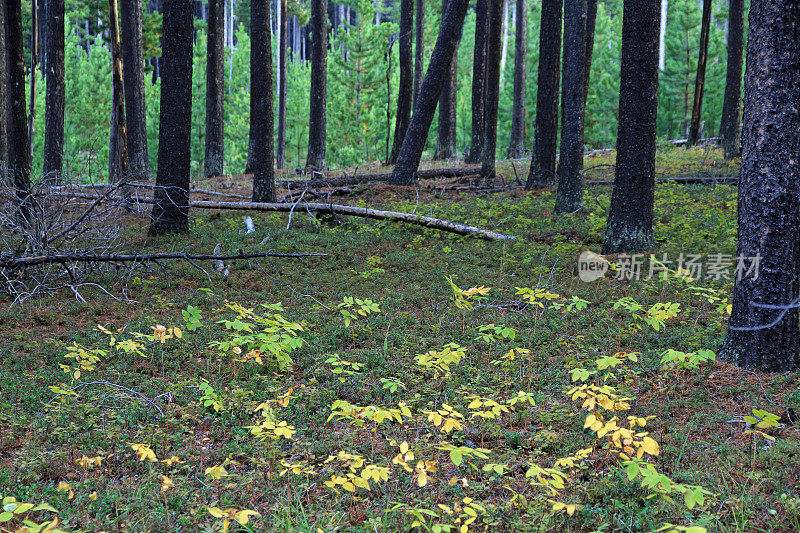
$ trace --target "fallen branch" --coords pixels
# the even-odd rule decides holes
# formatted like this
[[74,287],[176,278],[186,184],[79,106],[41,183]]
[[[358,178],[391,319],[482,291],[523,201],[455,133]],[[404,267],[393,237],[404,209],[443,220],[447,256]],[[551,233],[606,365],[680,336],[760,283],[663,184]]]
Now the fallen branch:
[[14,257],[0,260],[0,268],[16,269],[45,264],[64,264],[72,262],[101,262],[114,263],[131,262],[140,263],[164,260],[181,259],[189,261],[206,260],[221,261],[228,260],[261,258],[268,257],[291,258],[314,257],[327,257],[329,254],[319,253],[301,253],[297,254],[285,253],[243,253],[223,255],[215,254],[191,254],[178,252],[172,253],[138,254],[100,254],[96,255],[72,253],[23,257]]
[[[491,241],[515,239],[516,237],[468,225],[410,213],[385,211],[368,208],[334,204],[314,203],[268,203],[246,202],[221,202],[193,200],[189,202],[189,208],[277,212],[292,212],[296,210],[310,212],[328,213],[349,216],[381,220],[392,220],[431,228],[464,236],[473,235]],[[95,200],[98,196],[85,194],[73,194],[72,197]],[[152,198],[140,197],[137,202],[151,204],[155,202]]]
[[[716,177],[706,176],[698,176],[696,177],[662,177],[656,178],[656,182],[673,182],[681,184],[713,184],[717,183],[724,184],[738,184],[738,176],[720,176]],[[608,180],[589,180],[585,181],[585,185],[613,185],[614,181],[612,178]]]
[[[286,180],[278,183],[286,189],[336,187],[376,181],[389,181],[392,175],[391,173],[381,173],[379,174],[365,174],[332,178],[325,178],[306,180]],[[441,168],[418,171],[415,175],[416,179],[432,179],[449,178],[471,176],[480,176],[480,166],[472,166],[471,167],[455,168]]]

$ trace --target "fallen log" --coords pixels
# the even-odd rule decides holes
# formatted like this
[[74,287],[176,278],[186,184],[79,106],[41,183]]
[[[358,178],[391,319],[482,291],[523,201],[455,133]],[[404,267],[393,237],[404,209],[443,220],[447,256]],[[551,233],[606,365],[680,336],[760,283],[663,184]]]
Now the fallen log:
[[[510,240],[516,237],[468,225],[416,214],[378,210],[369,208],[334,204],[316,203],[269,203],[247,202],[221,202],[194,200],[189,202],[189,208],[275,212],[286,212],[293,213],[299,211],[326,213],[380,220],[392,220],[426,227],[465,236],[472,235],[489,241]],[[69,195],[73,198],[79,198],[96,200],[99,196],[76,193]],[[136,199],[139,203],[153,204],[154,200],[148,197],[141,197]],[[120,200],[122,198],[116,197],[114,199]]]
[[217,254],[191,254],[178,252],[168,253],[138,254],[88,254],[72,253],[5,258],[0,259],[0,268],[11,269],[16,269],[45,264],[80,262],[109,262],[113,263],[130,262],[140,263],[164,260],[181,259],[189,261],[210,260],[217,261],[271,257],[286,258],[319,257],[327,257],[329,254],[319,253],[301,253],[297,254],[285,253],[243,253],[223,255]]
[[[325,187],[336,187],[376,181],[389,181],[392,175],[391,173],[380,173],[376,174],[365,174],[332,178],[318,178],[307,180],[285,180],[279,183],[283,188],[288,189],[320,188]],[[441,168],[418,171],[415,175],[416,179],[431,179],[450,178],[470,176],[480,176],[480,166],[470,166],[472,167],[450,168]]]
[[[721,176],[717,177],[707,176],[697,176],[695,177],[664,177],[656,178],[656,182],[673,182],[681,184],[738,184],[738,176]],[[613,185],[614,181],[612,178],[608,180],[588,180],[584,182],[587,185]]]

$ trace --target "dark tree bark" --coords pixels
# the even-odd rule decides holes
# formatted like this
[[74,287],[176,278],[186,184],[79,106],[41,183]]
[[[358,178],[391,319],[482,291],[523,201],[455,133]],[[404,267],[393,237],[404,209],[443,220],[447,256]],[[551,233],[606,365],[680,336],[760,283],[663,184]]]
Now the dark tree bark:
[[310,99],[309,138],[308,152],[306,162],[306,171],[313,170],[320,170],[325,167],[326,147],[326,111],[327,89],[327,49],[328,43],[327,0],[311,0],[312,61],[311,70]]
[[[450,63],[446,80],[439,99],[439,112],[438,121],[437,144],[433,160],[446,160],[456,155],[457,149],[457,77],[458,55],[458,45],[456,45],[453,58]],[[442,0],[442,13],[445,12],[450,0]],[[456,39],[460,41],[460,32]]]
[[516,0],[515,53],[512,120],[509,147],[507,153],[508,158],[518,158],[524,155],[525,114],[526,116],[525,102],[527,67],[527,0]]
[[526,190],[554,183],[556,174],[556,147],[558,127],[558,118],[562,13],[562,0],[543,0],[542,4],[540,38],[540,53],[538,71],[537,109],[536,114],[533,152],[530,170],[526,184]]
[[224,53],[225,27],[225,0],[209,0],[208,8],[207,65],[206,94],[205,151],[204,160],[204,174],[206,178],[223,174],[224,170]]
[[410,120],[413,94],[412,45],[413,21],[413,0],[401,0],[401,11],[399,31],[399,53],[400,75],[397,102],[397,110],[394,139],[391,153],[388,163],[393,165],[396,161]]
[[771,372],[793,371],[800,367],[800,335],[797,303],[800,298],[798,267],[800,262],[800,168],[800,86],[796,81],[800,68],[800,4],[792,0],[752,0],[749,18],[749,34],[746,66],[742,163],[739,180],[738,217],[738,257],[761,257],[756,272],[736,280],[733,293],[733,307],[726,337],[721,348],[720,357],[739,366]]
[[728,34],[728,47],[726,81],[720,130],[721,141],[726,159],[737,157],[740,153],[740,131],[739,123],[741,103],[741,90],[743,43],[743,22],[744,0],[730,0]]
[[442,89],[449,74],[449,63],[454,59],[454,53],[458,43],[469,3],[469,0],[450,0],[444,14],[435,46],[419,93],[410,124],[395,165],[390,183],[397,185],[411,185],[414,181],[414,175],[417,170]]
[[110,35],[112,55],[112,102],[113,108],[111,134],[111,143],[109,167],[110,182],[119,182],[129,179],[128,157],[127,150],[127,135],[125,121],[124,88],[123,62],[121,49],[120,34],[118,22],[118,7],[117,0],[109,0]]
[[597,5],[597,0],[587,0],[586,34],[585,37],[585,59],[583,97],[583,105],[585,110],[588,95],[589,81],[590,83],[594,43],[596,25]]
[[161,91],[157,177],[149,233],[153,235],[184,232],[188,231],[188,194],[190,183],[190,155],[193,31],[193,2],[189,0],[163,0],[163,25],[161,67]]
[[47,35],[45,126],[43,169],[44,178],[48,183],[56,184],[61,183],[63,160],[65,88],[64,43],[64,0],[48,0],[47,11],[48,15],[46,31]]
[[38,0],[31,0],[31,24],[30,47],[30,71],[31,75],[30,82],[30,103],[28,117],[28,137],[30,145],[28,153],[31,158],[28,166],[32,166],[32,157],[35,132],[37,81],[37,77],[34,75],[38,65],[39,59],[39,29],[38,6]]
[[417,99],[423,79],[424,71],[423,66],[424,56],[425,4],[425,0],[416,0],[415,40],[415,56],[414,77],[413,100],[413,105],[416,106]]
[[287,71],[287,4],[286,0],[277,0],[280,9],[279,22],[280,34],[278,46],[278,121],[277,137],[276,156],[277,167],[282,170],[285,166],[286,126]]
[[699,51],[698,65],[697,69],[690,127],[687,142],[687,147],[691,147],[697,144],[699,138],[702,113],[702,107],[705,84],[705,78],[708,52],[711,12],[711,0],[703,0],[703,5]]
[[476,0],[475,10],[476,14],[476,22],[473,61],[473,72],[471,102],[472,119],[470,152],[466,159],[466,163],[477,163],[481,161],[483,149],[485,101],[486,46],[488,23],[488,0]]
[[252,164],[254,176],[252,198],[254,202],[276,202],[274,176],[274,130],[271,35],[269,9],[269,0],[253,0],[251,4],[251,77],[250,100],[250,136],[254,142]]
[[582,172],[583,168],[584,104],[586,36],[586,0],[569,0],[564,7],[564,41],[562,87],[562,119],[560,152],[558,170],[558,182],[554,212],[558,214],[576,212],[582,210],[583,192]]
[[10,97],[11,114],[9,124],[10,135],[9,150],[9,169],[20,205],[19,215],[23,220],[27,220],[29,209],[27,204],[30,192],[31,156],[26,117],[25,75],[23,37],[21,11],[21,0],[8,0],[6,4],[8,50],[9,54]]
[[125,114],[129,168],[131,176],[137,179],[150,179],[151,173],[148,151],[145,96],[143,46],[142,11],[142,5],[141,0],[122,0],[120,8],[121,16],[122,52],[123,58],[124,72]]
[[660,25],[660,0],[626,0],[623,10],[622,49],[616,168],[613,193],[601,253],[637,252],[651,248],[654,244],[653,219],[658,75],[658,44]]
[[9,109],[8,90],[10,86],[9,76],[8,53],[8,49],[9,45],[6,34],[7,25],[6,6],[6,2],[0,2],[0,186],[6,185],[9,181],[7,174],[7,170],[9,162]]
[[495,162],[497,138],[497,126],[499,102],[500,69],[502,40],[503,10],[503,0],[488,0],[488,17],[486,67],[484,106],[484,132],[481,174],[484,178],[493,179],[495,175]]

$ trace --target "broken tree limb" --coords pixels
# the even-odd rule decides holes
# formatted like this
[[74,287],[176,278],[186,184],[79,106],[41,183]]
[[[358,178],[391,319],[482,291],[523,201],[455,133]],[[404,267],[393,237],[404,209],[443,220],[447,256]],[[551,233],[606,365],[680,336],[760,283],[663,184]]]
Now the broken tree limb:
[[418,225],[465,236],[472,235],[491,241],[515,239],[515,237],[468,225],[425,216],[408,213],[385,211],[368,208],[343,205],[318,203],[299,203],[295,204],[281,203],[229,202],[191,201],[189,206],[193,208],[234,210],[271,211],[281,212],[302,211],[336,214],[381,220],[391,220]]
[[[510,240],[516,237],[468,225],[415,214],[380,210],[368,208],[334,204],[316,203],[269,203],[247,202],[220,202],[193,200],[189,202],[189,208],[202,209],[237,210],[250,211],[283,212],[303,211],[334,214],[381,220],[392,220],[426,227],[465,236],[473,235],[489,241]],[[95,200],[98,196],[78,193],[74,193],[70,197]],[[139,197],[137,202],[150,204],[154,202],[153,198]]]
[[0,268],[11,269],[16,269],[45,264],[80,262],[101,262],[114,263],[131,262],[140,263],[163,260],[181,259],[189,261],[208,260],[219,261],[241,259],[248,259],[269,257],[288,258],[319,257],[327,257],[329,254],[319,253],[274,253],[270,252],[262,253],[243,253],[223,255],[217,254],[191,254],[179,252],[169,252],[165,253],[141,254],[82,254],[74,253],[4,258],[0,259]]
[[[352,176],[347,176],[331,178],[317,178],[309,180],[287,180],[279,182],[282,187],[287,189],[332,187],[336,187],[376,181],[388,181],[391,177],[392,173],[379,173],[377,174],[364,174]],[[449,178],[471,176],[480,176],[480,166],[470,166],[472,167],[454,168],[440,168],[418,171],[414,174],[416,179],[432,179]]]

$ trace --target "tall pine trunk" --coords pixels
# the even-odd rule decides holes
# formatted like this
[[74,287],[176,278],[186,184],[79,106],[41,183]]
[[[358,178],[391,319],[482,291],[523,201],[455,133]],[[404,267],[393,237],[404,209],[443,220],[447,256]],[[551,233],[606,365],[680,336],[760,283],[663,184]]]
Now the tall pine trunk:
[[424,57],[424,41],[425,19],[425,0],[416,0],[415,38],[415,54],[414,77],[413,100],[413,105],[416,106],[417,99],[422,82],[424,73],[423,65]]
[[9,84],[8,59],[8,42],[6,32],[7,23],[6,8],[6,2],[0,2],[0,186],[5,186],[9,181],[7,173],[9,161],[9,105],[8,94]]
[[583,143],[584,125],[584,97],[586,58],[586,0],[571,0],[565,3],[564,20],[564,42],[562,88],[562,120],[560,154],[558,169],[558,182],[554,212],[557,214],[578,212],[582,209],[583,193],[583,180],[582,176],[584,147]]
[[272,62],[271,31],[269,21],[269,0],[253,0],[251,4],[251,76],[250,99],[250,135],[254,142],[252,169],[254,174],[252,198],[253,202],[276,202],[274,174],[274,128]]
[[525,117],[526,113],[525,104],[527,69],[527,0],[516,0],[515,56],[514,61],[514,74],[512,120],[509,145],[507,153],[507,158],[518,158],[524,156]]
[[150,179],[151,173],[147,141],[143,46],[142,0],[123,0],[120,7],[121,19],[122,50],[124,69],[125,114],[129,168],[132,178],[139,179]]
[[499,95],[502,35],[504,0],[489,0],[488,11],[487,45],[486,64],[484,132],[481,174],[484,178],[491,180],[495,175],[495,162],[497,139],[497,127],[499,103]]
[[743,22],[744,0],[730,0],[728,28],[728,46],[726,79],[720,133],[725,158],[730,159],[740,155],[740,130],[739,123],[741,104],[741,90],[743,43]]
[[397,109],[394,140],[388,163],[393,165],[396,161],[410,120],[413,95],[412,39],[413,27],[413,0],[401,0],[401,13],[399,30],[400,34],[399,41],[399,61],[400,75],[397,102]]
[[47,37],[45,123],[43,170],[44,178],[48,183],[57,184],[61,182],[63,166],[64,117],[65,95],[64,36],[64,0],[48,0]]
[[29,222],[29,210],[28,201],[30,193],[31,156],[26,117],[25,72],[21,4],[21,0],[7,0],[6,5],[8,50],[9,54],[10,99],[11,115],[9,125],[10,134],[9,151],[9,169],[14,185],[19,204],[19,215],[23,222]]
[[542,0],[540,38],[540,51],[538,71],[537,106],[532,160],[526,185],[526,189],[545,186],[554,183],[556,174],[556,150],[558,122],[562,12],[562,0]]
[[[439,112],[437,144],[433,159],[438,160],[446,160],[456,155],[457,149],[457,77],[458,55],[458,46],[456,46],[453,59],[450,63],[446,80],[439,99]],[[442,0],[442,12],[444,13],[450,0]],[[459,34],[456,38],[461,39]]]
[[591,69],[593,56],[594,42],[596,28],[597,0],[587,0],[586,34],[585,37],[585,59],[583,97],[584,113],[586,106],[589,84],[591,76]]
[[702,107],[705,85],[705,80],[708,51],[711,13],[712,4],[711,0],[703,0],[703,5],[698,63],[693,100],[691,120],[687,142],[687,148],[696,145],[699,139],[702,113]]
[[161,87],[157,176],[149,233],[155,235],[188,231],[188,207],[190,180],[190,149],[192,93],[193,17],[193,0],[163,0],[163,16],[162,55],[160,60],[161,74]]
[[306,172],[313,170],[320,170],[325,167],[326,147],[326,111],[327,89],[327,47],[328,43],[327,18],[327,0],[311,0],[311,21],[312,43],[309,133],[309,142],[306,163]]
[[278,80],[277,86],[278,94],[278,115],[276,157],[277,168],[283,169],[285,166],[286,132],[286,114],[287,90],[288,86],[287,81],[287,47],[288,43],[287,24],[287,4],[286,0],[277,0],[277,4],[280,9],[278,24],[280,33],[278,45],[278,70],[277,68]]
[[38,0],[31,0],[30,4],[31,8],[30,62],[30,103],[28,115],[28,137],[30,146],[28,152],[31,159],[28,166],[32,166],[32,158],[34,139],[35,138],[36,110],[37,78],[35,74],[39,61],[39,31]]
[[470,0],[450,0],[443,16],[439,32],[412,116],[412,118],[394,168],[390,182],[395,185],[411,185],[414,181],[414,175],[417,171],[424,147],[436,109],[439,97],[448,75],[449,65],[454,57]]
[[204,162],[204,174],[206,178],[223,174],[224,170],[224,60],[225,16],[224,0],[209,0],[208,8],[207,65],[206,94],[205,149]]
[[476,22],[473,61],[473,71],[471,101],[472,118],[470,151],[466,159],[466,163],[477,163],[481,161],[483,149],[484,131],[486,58],[486,47],[488,23],[488,0],[476,0],[475,10],[476,14]]
[[613,192],[602,248],[604,254],[623,252],[639,252],[654,246],[653,215],[655,180],[656,129],[658,76],[658,45],[660,17],[660,0],[626,0],[623,11],[622,47],[616,168]]
[[746,64],[742,163],[739,180],[738,215],[738,256],[747,258],[760,257],[757,267],[748,260],[745,266],[758,268],[749,275],[736,278],[733,293],[733,306],[726,337],[721,348],[720,357],[740,366],[770,372],[795,371],[800,365],[800,335],[797,303],[800,296],[798,273],[800,262],[800,103],[800,85],[796,82],[800,68],[800,4],[793,0],[752,0],[749,18],[749,32]]
[[109,26],[112,56],[112,109],[111,142],[109,169],[109,178],[111,182],[121,182],[129,179],[128,157],[127,150],[127,135],[125,123],[124,84],[123,64],[118,19],[118,7],[117,0],[108,0],[110,20]]

